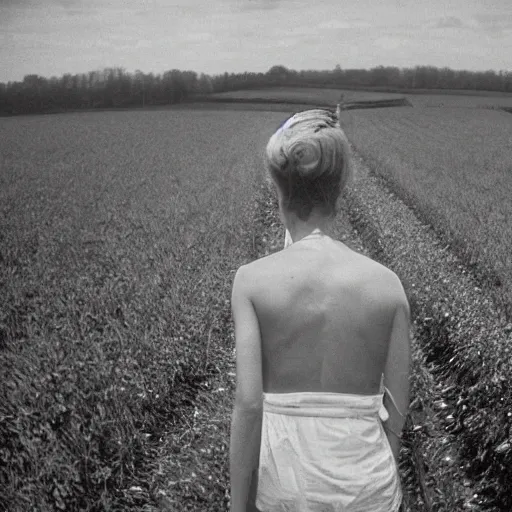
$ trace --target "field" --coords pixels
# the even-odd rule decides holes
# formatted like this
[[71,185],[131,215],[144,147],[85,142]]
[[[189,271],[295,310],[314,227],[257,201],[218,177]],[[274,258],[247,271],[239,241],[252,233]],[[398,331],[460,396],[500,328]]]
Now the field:
[[284,115],[264,112],[251,116],[234,112],[106,112],[3,119],[0,124],[0,290],[0,454],[2,460],[0,510],[56,510],[140,509],[140,495],[129,490],[155,481],[155,452],[159,440],[178,418],[184,389],[201,382],[212,370],[207,346],[224,337],[229,319],[229,293],[234,269],[252,258],[254,192],[262,178],[261,148]]
[[498,108],[503,107],[512,108],[512,94],[507,94],[499,95],[490,93],[474,94],[434,94],[425,92],[420,94],[405,94],[414,107],[448,107],[471,108]]
[[505,305],[512,304],[512,193],[512,115],[499,111],[446,108],[398,108],[346,112],[344,116],[344,126],[348,135],[360,154],[366,158],[374,169],[394,186],[410,205],[452,245],[464,256],[468,266],[479,265],[491,284],[499,287],[498,292]]
[[494,108],[505,107],[512,108],[512,94],[503,94],[479,91],[449,91],[445,94],[433,93],[425,90],[414,94],[406,92],[400,93],[360,90],[287,87],[276,87],[265,89],[235,91],[215,94],[211,96],[217,100],[224,99],[247,101],[256,99],[283,100],[283,102],[299,102],[330,106],[336,105],[340,100],[341,93],[345,102],[367,102],[398,99],[406,97],[409,102],[415,107],[450,107],[473,108]]
[[[272,91],[283,104],[192,105],[160,110],[86,113],[1,119],[0,124],[0,455],[0,511],[79,510],[214,511],[226,509],[229,499],[227,465],[229,416],[234,390],[233,339],[229,300],[233,273],[239,265],[280,248],[284,238],[273,197],[263,179],[263,150],[269,136],[298,105],[287,105],[287,94],[295,101],[336,103],[341,91]],[[344,111],[342,123],[354,148],[355,176],[336,224],[337,237],[393,269],[403,281],[413,309],[414,350],[411,413],[399,466],[408,496],[406,511],[461,510],[508,512],[512,506],[507,484],[512,476],[510,358],[512,324],[498,310],[512,304],[511,246],[512,146],[512,116],[504,112],[480,109],[414,107]],[[256,98],[245,91],[244,99]]]
[[359,91],[335,89],[309,88],[291,87],[273,87],[273,88],[254,90],[243,90],[213,94],[215,98],[250,100],[254,98],[272,100],[283,100],[285,103],[290,101],[308,103],[319,103],[334,106],[340,101],[340,96],[343,94],[345,102],[358,101],[370,101],[396,99],[404,97],[401,94]]

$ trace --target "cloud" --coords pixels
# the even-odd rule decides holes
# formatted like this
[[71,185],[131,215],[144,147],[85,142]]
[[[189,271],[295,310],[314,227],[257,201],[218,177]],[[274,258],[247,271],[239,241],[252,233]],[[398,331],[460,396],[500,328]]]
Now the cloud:
[[33,0],[0,0],[0,9],[15,8],[20,8],[27,7],[31,6],[34,2]]
[[454,16],[447,16],[438,19],[434,26],[436,28],[465,28],[466,24],[459,18]]
[[205,42],[210,41],[213,39],[213,35],[209,32],[192,32],[187,34],[181,39],[185,43],[201,43]]
[[244,12],[265,11],[269,11],[274,10],[280,8],[280,0],[236,0],[235,4],[238,10]]
[[93,11],[92,9],[74,8],[67,7],[66,9],[65,7],[65,14],[69,17],[79,17],[83,16],[88,13],[92,13]]
[[333,19],[319,23],[316,27],[321,30],[340,30],[362,28],[367,28],[372,26],[372,24],[368,22],[361,20],[339,20]]
[[493,33],[499,34],[503,31],[507,31],[512,29],[512,14],[510,13],[495,14],[485,13],[481,13],[474,16],[474,20],[480,27],[486,31]]
[[473,17],[466,17],[448,16],[437,18],[428,20],[424,26],[428,29],[452,29],[470,31],[478,31],[482,29],[481,24]]
[[89,68],[119,65],[127,68],[158,72],[171,68],[191,68],[215,73],[225,70],[268,70],[277,61],[295,69],[333,68],[338,61],[344,67],[362,67],[383,64],[412,65],[430,62],[441,65],[476,66],[483,61],[491,67],[503,67],[512,46],[512,14],[508,8],[509,0],[491,0],[496,4],[501,2],[502,8],[471,10],[464,0],[454,0],[458,7],[436,0],[420,7],[417,0],[393,0],[374,3],[370,0],[344,3],[341,10],[339,0],[316,2],[291,0],[0,0],[0,32],[7,44],[0,44],[0,77],[9,78],[35,72],[44,75],[83,71]]
[[384,50],[394,50],[404,45],[404,40],[398,37],[383,36],[378,38],[374,41],[374,45]]
[[25,16],[27,12],[30,12],[30,10],[33,6],[33,0],[0,0],[0,26],[8,27],[11,22],[16,20],[20,17]]
[[359,21],[328,20],[330,21],[321,21],[316,24],[298,23],[288,29],[287,33],[292,36],[302,36],[301,40],[306,41],[305,37],[310,37],[314,40],[320,40],[326,37],[336,37],[341,35],[345,38],[348,37],[353,38],[355,33],[349,34],[346,31],[363,28],[370,27],[370,23]]
[[346,29],[351,28],[351,24],[347,22],[333,19],[328,21],[322,22],[317,25],[317,28],[321,30],[331,30]]

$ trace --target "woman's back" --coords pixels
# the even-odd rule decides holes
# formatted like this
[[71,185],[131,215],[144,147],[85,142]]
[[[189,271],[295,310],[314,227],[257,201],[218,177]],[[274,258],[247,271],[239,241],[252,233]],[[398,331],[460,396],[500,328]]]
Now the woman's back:
[[332,511],[397,512],[402,497],[397,465],[399,442],[409,398],[409,307],[400,281],[392,271],[325,235],[331,229],[341,191],[346,186],[351,173],[349,144],[339,124],[340,108],[335,113],[317,109],[294,114],[273,134],[266,148],[267,167],[277,194],[280,215],[292,245],[282,251],[244,266],[237,271],[233,282],[232,309],[235,326],[237,380],[230,449],[232,512],[245,512],[247,503],[254,503],[261,512],[292,510],[297,512]]
[[402,286],[395,274],[383,266],[328,237],[313,235],[304,238],[285,250],[250,264],[251,298],[259,323],[261,336],[264,392],[271,393],[299,392],[303,391],[344,393],[370,395],[378,393],[386,362],[390,336],[397,307],[405,298]]

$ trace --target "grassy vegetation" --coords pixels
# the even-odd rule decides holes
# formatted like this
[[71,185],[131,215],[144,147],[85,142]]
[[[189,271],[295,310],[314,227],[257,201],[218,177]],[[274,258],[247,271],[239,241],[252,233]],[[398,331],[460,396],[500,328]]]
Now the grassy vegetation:
[[264,89],[236,91],[225,93],[197,96],[186,105],[201,107],[213,104],[221,105],[225,108],[231,108],[235,107],[249,109],[269,109],[286,111],[291,108],[296,111],[322,107],[332,109],[336,104],[341,103],[344,110],[374,108],[412,106],[405,97],[397,95],[366,92],[343,91],[338,89],[297,87],[273,87]]
[[[193,512],[198,510],[215,512],[226,509],[229,505],[229,478],[228,467],[229,433],[235,386],[235,363],[233,355],[234,340],[233,325],[228,324],[223,339],[211,345],[212,361],[222,369],[203,383],[195,398],[193,406],[182,410],[180,426],[166,441],[169,455],[160,462],[158,493],[160,506],[165,510],[180,510]],[[279,217],[275,193],[266,183],[259,190],[256,196],[253,224],[255,229],[254,258],[261,257],[282,249],[284,241],[284,230]],[[405,497],[403,512],[424,512],[424,497],[419,485],[412,446],[418,441],[419,432],[406,428],[404,444],[399,463],[399,469]],[[335,236],[356,250],[368,254],[347,216],[339,215],[334,226]],[[431,387],[425,390],[425,377],[420,368],[421,363],[415,355],[414,360],[413,398],[421,394],[423,404],[426,396],[432,392]]]
[[213,98],[232,99],[241,99],[248,100],[256,98],[275,101],[280,100],[287,102],[293,101],[305,103],[320,103],[329,106],[334,106],[339,102],[342,94],[345,102],[360,101],[371,101],[397,99],[402,98],[403,95],[391,93],[360,91],[335,89],[294,87],[274,87],[270,88],[255,90],[244,90],[213,94]]
[[162,441],[184,407],[193,399],[193,392],[216,368],[211,365],[209,348],[226,323],[226,300],[233,269],[250,259],[252,211],[250,206],[261,171],[261,149],[283,114],[263,113],[249,117],[243,113],[162,111],[158,112],[117,112],[5,119],[0,123],[0,234],[0,460],[0,510],[140,510],[149,500],[139,490],[152,488],[158,475],[154,463]]
[[[261,203],[262,150],[271,133],[283,120],[283,112],[214,111],[205,106],[199,110],[168,109],[147,111],[90,113],[7,119],[0,121],[0,441],[0,510],[220,510],[228,504],[226,463],[233,371],[229,294],[233,272],[242,263],[280,247],[282,231],[268,197]],[[479,271],[504,306],[511,304],[510,248],[512,119],[508,113],[486,110],[398,108],[344,113],[343,123],[350,138],[372,168],[458,251],[466,265]],[[485,308],[491,307],[480,290],[470,297],[455,274],[436,274],[434,260],[426,259],[422,232],[414,239],[378,190],[369,208],[371,184],[365,182],[363,189],[353,192],[347,216],[360,231],[372,256],[393,267],[408,282],[414,298],[417,334],[437,377],[454,385],[441,392],[449,407],[438,411],[453,441],[461,440],[469,477],[484,480],[480,488],[509,505],[506,486],[512,454],[509,442],[512,399],[507,378],[511,370],[503,336],[511,336]],[[434,400],[441,391],[419,389],[431,385],[416,360],[413,390]],[[401,460],[403,478],[416,493],[418,483],[411,461]],[[242,108],[283,110],[283,105],[247,104]],[[429,440],[429,461],[435,463],[438,450]],[[419,434],[408,432],[408,439],[415,443]],[[346,237],[348,227],[340,224],[339,233]],[[451,485],[449,469],[441,473]],[[451,505],[463,499],[453,495]],[[330,107],[339,100],[329,96]]]
[[242,90],[214,94],[210,97],[220,100],[241,100],[248,101],[252,99],[289,102],[301,102],[307,104],[313,104],[324,105],[332,107],[338,103],[342,94],[346,103],[369,102],[376,102],[386,100],[398,100],[405,97],[410,104],[415,107],[453,107],[476,108],[512,108],[512,94],[481,91],[432,91],[426,90],[395,92],[348,89],[311,88],[307,87],[289,87],[282,86],[253,90]]
[[384,177],[427,222],[436,228],[439,234],[462,255],[468,267],[476,267],[504,308],[509,311],[512,304],[512,226],[509,221],[512,216],[512,176],[510,163],[512,159],[512,118],[505,112],[482,110],[397,108],[345,113],[343,123],[348,134],[357,149],[380,175]]
[[[373,257],[395,270],[403,281],[412,304],[417,336],[437,385],[444,387],[439,400],[432,403],[435,416],[439,418],[449,439],[439,445],[426,472],[437,476],[447,464],[457,464],[467,477],[458,481],[449,479],[450,485],[460,484],[461,491],[473,482],[474,494],[464,505],[476,510],[508,512],[512,506],[510,491],[512,452],[510,440],[512,424],[512,396],[509,378],[512,367],[510,344],[512,340],[512,327],[497,304],[510,305],[503,289],[496,286],[482,290],[463,253],[458,257],[448,249],[450,240],[445,224],[437,223],[437,236],[426,221],[427,217],[416,207],[423,225],[415,217],[411,210],[403,207],[394,194],[405,199],[412,207],[428,194],[412,196],[411,189],[400,188],[394,178],[398,171],[387,162],[386,168],[370,156],[366,161],[372,169],[371,175],[358,180],[346,212],[362,230],[365,243],[371,250]],[[380,124],[375,121],[367,123],[365,144],[361,133],[359,143],[362,151],[370,152],[374,146],[380,147],[377,137],[372,137],[372,126]],[[446,503],[462,506],[464,495],[448,490]],[[447,443],[456,443],[459,456],[445,459]],[[388,155],[398,152],[381,129],[383,142],[389,144]],[[444,179],[446,171],[437,175],[445,188],[450,188],[450,179]],[[452,206],[448,198],[443,209],[441,201],[437,206],[443,213]],[[464,197],[467,189],[461,181],[458,195]],[[430,447],[434,447],[430,428],[427,437]],[[349,125],[352,113],[344,113],[345,119]],[[437,189],[430,187],[429,192],[435,199]],[[505,207],[509,201],[496,197]],[[506,246],[509,239],[504,238],[501,245]],[[483,258],[487,248],[481,244]],[[419,174],[411,171],[411,180]],[[477,176],[472,177],[478,185]],[[428,137],[424,135],[426,145]]]
[[425,91],[423,94],[406,94],[408,99],[414,107],[449,107],[472,108],[489,108],[512,107],[512,95],[499,95],[488,92],[483,92],[480,94],[469,94],[454,94],[430,93]]

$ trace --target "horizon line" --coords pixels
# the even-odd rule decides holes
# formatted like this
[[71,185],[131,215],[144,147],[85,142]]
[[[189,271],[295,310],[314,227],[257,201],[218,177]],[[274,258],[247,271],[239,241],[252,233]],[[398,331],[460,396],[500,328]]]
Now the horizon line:
[[[299,73],[302,72],[335,72],[338,68],[338,64],[333,68],[316,68],[294,69],[281,64],[271,66],[265,71],[225,71],[214,73],[208,73],[191,69],[169,68],[160,72],[148,71],[144,71],[137,69],[131,71],[122,66],[106,66],[102,68],[97,68],[79,72],[66,72],[59,75],[43,75],[36,73],[31,73],[25,74],[22,79],[0,80],[0,83],[6,85],[10,83],[22,83],[26,77],[36,76],[48,80],[55,78],[61,78],[67,75],[75,76],[78,75],[87,75],[91,73],[98,73],[110,70],[121,70],[128,74],[133,74],[140,72],[145,75],[152,75],[158,76],[170,71],[191,72],[195,73],[199,76],[204,75],[210,77],[221,76],[226,74],[230,75],[255,74],[268,74],[271,69],[278,67],[284,68],[289,72]],[[447,70],[458,73],[465,72],[473,74],[490,73],[498,74],[503,73],[508,74],[512,73],[512,69],[495,69],[491,68],[476,70],[472,70],[465,68],[454,68],[447,66],[437,66],[430,64],[417,64],[412,66],[380,65],[371,67],[361,68],[350,67],[346,68],[340,67],[340,71],[370,71],[381,68],[388,69],[397,69],[401,71],[422,68],[427,68],[441,70]]]

